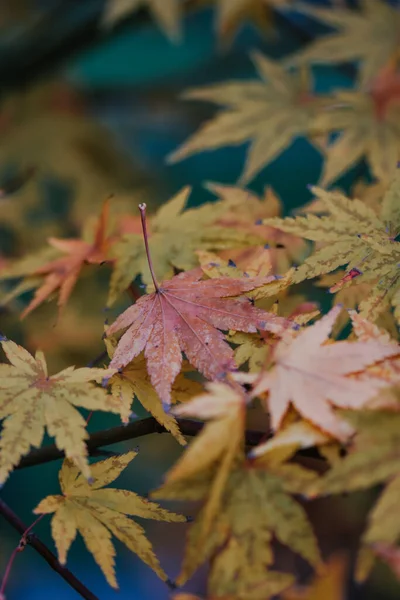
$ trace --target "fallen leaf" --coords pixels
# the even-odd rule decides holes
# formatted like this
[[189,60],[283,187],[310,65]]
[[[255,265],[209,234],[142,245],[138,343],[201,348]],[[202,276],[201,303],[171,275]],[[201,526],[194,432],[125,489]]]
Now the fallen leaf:
[[85,441],[88,437],[85,420],[75,407],[118,413],[119,408],[105,390],[89,382],[100,382],[106,377],[110,377],[115,373],[115,369],[85,368],[76,369],[71,367],[49,377],[43,353],[37,352],[34,358],[27,350],[3,337],[2,346],[10,364],[0,364],[1,383],[0,419],[4,419],[0,441],[0,484],[4,483],[12,469],[32,447],[40,447],[46,428],[49,435],[54,437],[57,447],[79,467],[85,477],[90,477]]
[[143,528],[126,515],[171,522],[186,522],[187,518],[162,508],[158,504],[149,501],[131,491],[113,488],[103,489],[105,485],[113,482],[136,456],[136,452],[130,452],[91,464],[92,481],[90,485],[76,467],[69,460],[65,460],[59,474],[62,495],[47,496],[34,510],[34,514],[43,514],[54,513],[51,524],[53,538],[57,548],[60,564],[66,564],[68,551],[78,532],[82,535],[87,548],[101,569],[109,584],[114,588],[118,588],[115,572],[115,558],[116,552],[112,542],[112,534],[158,574],[162,580],[167,581],[167,576],[161,567]]

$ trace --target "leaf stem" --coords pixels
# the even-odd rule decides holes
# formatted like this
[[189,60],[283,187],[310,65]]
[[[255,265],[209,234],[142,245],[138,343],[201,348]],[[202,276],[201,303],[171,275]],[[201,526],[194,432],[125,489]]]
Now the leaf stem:
[[148,241],[148,237],[146,219],[146,209],[147,207],[145,203],[139,205],[141,217],[141,221],[146,252],[149,267],[154,286],[158,293],[160,289],[156,278],[151,257],[150,252]]

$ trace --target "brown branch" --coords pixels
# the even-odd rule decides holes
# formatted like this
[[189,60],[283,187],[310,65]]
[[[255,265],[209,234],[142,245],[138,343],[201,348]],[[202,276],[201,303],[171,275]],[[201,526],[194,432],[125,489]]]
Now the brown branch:
[[[30,546],[40,554],[52,569],[58,573],[77,593],[87,600],[99,600],[73,573],[59,562],[57,558],[41,540],[35,534],[30,534],[25,537],[26,544]],[[16,531],[22,535],[28,530],[28,526],[23,523],[22,521],[6,503],[0,499],[0,513]]]
[[[86,443],[88,450],[90,456],[113,455],[110,451],[102,450],[102,447],[138,438],[139,437],[156,433],[170,433],[152,417],[138,421],[134,421],[126,425],[118,426],[92,433]],[[19,469],[38,465],[53,461],[64,457],[64,452],[60,450],[54,445],[49,445],[41,448],[32,450],[29,454],[22,458],[19,464],[16,468]],[[189,437],[196,436],[202,429],[203,423],[195,421],[183,419],[177,419],[181,430],[184,435]],[[252,447],[258,445],[261,440],[265,438],[266,433],[262,431],[247,430],[245,440],[247,446]],[[304,459],[313,458],[313,469],[317,464],[326,463],[320,458],[315,456],[315,452],[310,454],[306,451],[302,453]]]
[[[170,433],[152,417],[138,421],[134,421],[126,425],[123,425],[93,433],[86,442],[89,455],[94,456],[100,455],[99,448],[121,442],[156,433]],[[34,466],[56,460],[64,457],[64,452],[60,450],[54,445],[49,445],[32,451],[21,459],[17,469]],[[194,421],[182,419],[178,419],[179,426],[183,434],[187,436],[194,436],[198,434],[203,427],[202,423]],[[257,431],[246,431],[246,444],[249,446],[256,446],[265,435],[265,432]]]

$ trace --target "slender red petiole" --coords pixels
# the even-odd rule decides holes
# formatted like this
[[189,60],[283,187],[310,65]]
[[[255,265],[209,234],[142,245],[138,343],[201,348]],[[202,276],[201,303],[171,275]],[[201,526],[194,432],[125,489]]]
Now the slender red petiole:
[[144,240],[148,262],[149,267],[151,275],[156,291],[159,292],[160,288],[155,275],[148,242],[148,237],[146,221],[146,205],[147,204],[143,203],[139,205],[139,209],[141,214],[141,220]]
[[14,561],[18,553],[22,552],[25,548],[27,541],[27,536],[38,523],[46,514],[42,514],[28,527],[21,537],[19,542],[17,546],[12,553],[6,567],[4,575],[1,583],[0,590],[0,599],[5,597],[4,595],[6,586],[11,572]]

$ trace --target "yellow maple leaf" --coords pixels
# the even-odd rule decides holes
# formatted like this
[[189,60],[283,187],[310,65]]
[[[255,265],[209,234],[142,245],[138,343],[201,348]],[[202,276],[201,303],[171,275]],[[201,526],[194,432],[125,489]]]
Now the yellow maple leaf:
[[[122,410],[122,418],[123,422],[128,422],[131,411],[132,402],[135,396],[145,409],[152,414],[155,419],[172,434],[181,445],[186,445],[186,441],[180,430],[177,422],[173,415],[165,412],[161,401],[150,381],[150,377],[146,367],[146,360],[143,353],[142,353],[112,377],[109,382],[112,394],[117,400],[121,402]],[[184,375],[184,371],[187,370],[187,363],[177,377],[172,387],[172,403],[187,401],[194,396],[200,393],[202,387],[199,382],[189,379]]]
[[320,37],[309,46],[301,50],[286,60],[287,64],[310,62],[319,63],[333,63],[354,61],[361,62],[361,85],[365,85],[399,52],[399,42],[398,33],[400,26],[400,15],[398,10],[382,0],[361,0],[360,5],[361,10],[356,10],[343,7],[337,8],[327,8],[313,7],[304,3],[300,4],[302,12],[313,17],[338,31]]
[[188,447],[183,455],[167,474],[165,480],[167,484],[182,481],[208,468],[218,461],[218,469],[213,480],[210,490],[202,521],[202,531],[198,542],[200,546],[205,543],[209,534],[214,520],[221,506],[221,500],[230,471],[239,453],[243,451],[245,420],[245,411],[246,401],[238,385],[239,390],[218,382],[209,382],[205,384],[206,392],[195,397],[187,403],[180,405],[172,410],[175,415],[193,417],[204,420],[210,420],[193,442]]
[[109,584],[118,589],[114,565],[116,552],[112,542],[112,534],[158,574],[157,575],[166,582],[167,576],[161,567],[143,528],[127,515],[169,522],[187,522],[186,517],[166,510],[131,491],[112,488],[102,489],[107,485],[113,482],[135,457],[137,453],[132,451],[125,454],[91,464],[92,480],[90,485],[71,461],[65,460],[59,474],[62,495],[47,496],[34,510],[35,514],[43,514],[54,513],[51,523],[52,535],[56,545],[61,565],[66,563],[68,551],[78,532],[82,535],[87,548],[103,572]]
[[115,369],[79,368],[70,367],[49,377],[43,353],[38,351],[34,358],[26,349],[3,337],[1,344],[10,364],[0,364],[0,417],[3,421],[0,442],[0,484],[4,483],[13,468],[32,447],[40,447],[46,428],[49,435],[54,436],[57,447],[80,468],[85,477],[90,477],[90,470],[87,460],[87,452],[85,441],[88,437],[85,420],[75,407],[119,413],[120,408],[106,390],[91,383],[95,381],[99,382],[115,373]]
[[235,378],[241,382],[254,383],[253,396],[269,393],[266,405],[271,417],[271,425],[273,430],[280,428],[284,417],[290,405],[294,406],[301,416],[312,423],[331,436],[340,440],[346,440],[352,432],[347,423],[334,412],[333,406],[345,408],[361,408],[386,385],[384,381],[366,375],[361,379],[348,378],[349,373],[363,372],[369,366],[388,357],[398,354],[398,346],[376,340],[361,342],[342,341],[331,343],[326,342],[341,308],[335,306],[331,311],[313,325],[300,331],[296,337],[293,331],[288,331],[274,349],[273,359],[275,367],[260,374],[236,373]]
[[395,544],[400,538],[400,521],[398,513],[398,504],[400,489],[400,463],[398,450],[400,441],[400,414],[398,410],[343,411],[343,415],[352,425],[356,431],[356,436],[346,457],[337,462],[319,481],[312,481],[307,491],[311,496],[331,494],[367,489],[379,483],[388,482],[369,515],[367,527],[362,538],[362,546],[358,560],[356,577],[360,581],[366,579],[373,565],[375,556],[375,544]]
[[357,91],[339,91],[333,97],[330,103],[326,104],[326,109],[316,116],[315,127],[321,131],[332,132],[340,132],[338,136],[324,148],[325,160],[320,182],[322,186],[327,186],[348,170],[365,157],[373,174],[376,178],[387,184],[393,179],[400,156],[400,136],[398,126],[400,119],[400,105],[397,98],[389,102],[389,97],[383,107],[380,97],[376,99],[373,92],[369,93]]
[[[226,248],[241,248],[262,243],[262,237],[253,232],[223,227],[215,222],[230,206],[228,202],[219,202],[185,210],[191,188],[186,187],[158,210],[148,221],[147,226],[151,243],[153,265],[156,277],[161,280],[173,277],[175,269],[187,271],[197,266],[196,250],[205,249],[217,251]],[[152,281],[148,265],[142,233],[131,233],[122,236],[121,240],[114,245],[115,265],[111,279],[108,302],[108,306],[112,305],[120,294],[125,290],[136,276],[140,273],[145,284],[150,284]]]
[[253,60],[257,70],[263,81],[229,81],[187,91],[184,95],[185,99],[202,100],[226,107],[203,126],[179,148],[167,157],[169,162],[175,162],[200,151],[216,149],[221,146],[242,144],[247,141],[251,142],[247,155],[245,167],[239,182],[245,183],[252,179],[264,167],[280,155],[298,136],[318,133],[314,126],[316,112],[319,106],[324,104],[324,100],[312,94],[308,73],[287,73],[280,64],[259,53],[254,53]]
[[[189,531],[183,567],[177,582],[182,585],[201,564],[212,556],[211,569],[208,586],[209,596],[261,600],[271,597],[289,587],[294,582],[291,575],[271,570],[274,559],[272,547],[273,536],[314,565],[319,562],[319,552],[313,532],[304,510],[290,495],[292,479],[291,467],[297,467],[296,476],[308,481],[310,473],[296,465],[284,465],[274,469],[268,469],[257,461],[250,463],[239,461],[231,471],[222,496],[223,509],[216,514],[205,545],[198,545],[202,535],[204,517],[213,477],[213,470],[211,466],[187,480],[184,487],[181,482],[166,482],[160,489],[153,493],[154,497],[183,500],[204,500],[204,504]],[[311,474],[312,480],[316,474]]]
[[349,285],[356,278],[357,283],[370,282],[374,284],[370,293],[360,304],[361,315],[374,320],[391,302],[394,307],[395,318],[400,319],[400,243],[396,238],[400,230],[400,194],[399,189],[400,177],[399,172],[383,197],[379,216],[361,201],[357,199],[350,200],[339,192],[328,192],[312,186],[312,190],[326,207],[327,215],[319,216],[310,214],[305,217],[264,219],[263,223],[316,242],[322,242],[323,246],[306,259],[296,270],[292,279],[294,283],[330,272],[347,264],[347,272],[340,284],[331,288],[331,292],[339,291],[345,285]]

